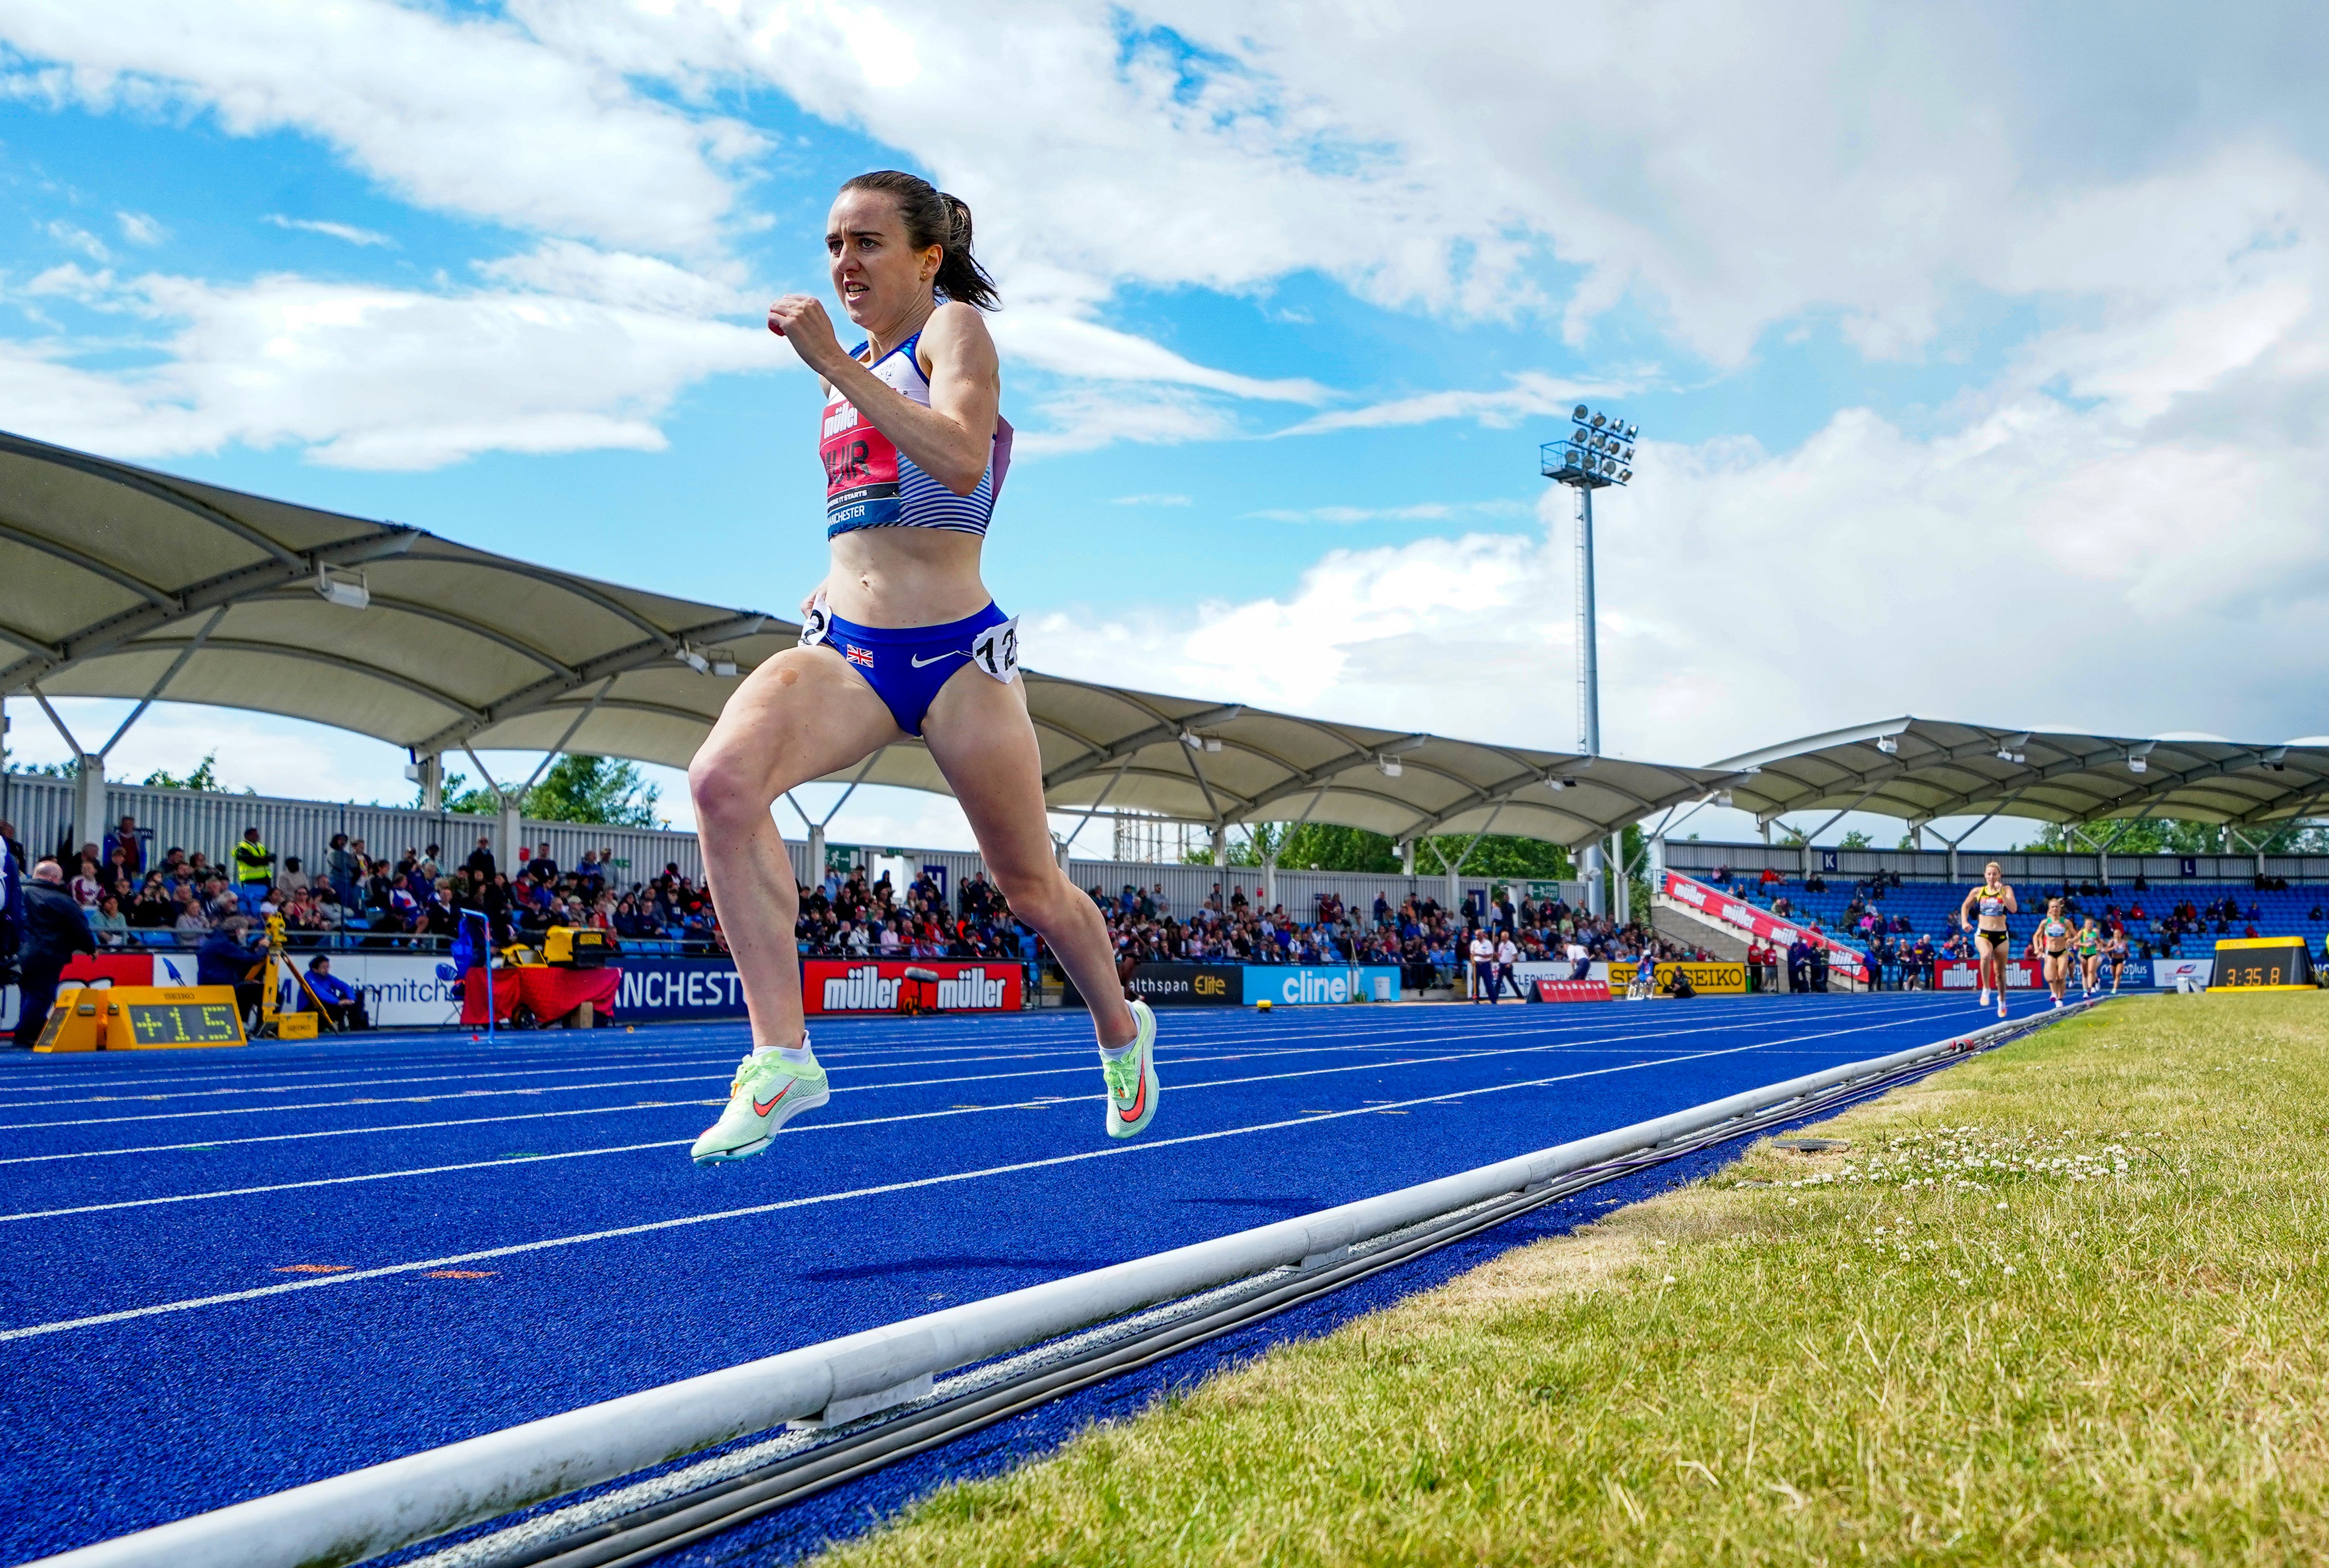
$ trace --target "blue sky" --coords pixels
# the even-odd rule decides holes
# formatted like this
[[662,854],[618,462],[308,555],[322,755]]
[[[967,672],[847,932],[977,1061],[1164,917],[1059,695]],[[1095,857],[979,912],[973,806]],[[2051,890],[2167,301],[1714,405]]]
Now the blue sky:
[[[1061,672],[1542,746],[1574,742],[1568,506],[1536,475],[1535,453],[1573,397],[1619,408],[1645,431],[1640,481],[1600,508],[1605,742],[1627,755],[1693,762],[1895,712],[2135,734],[2203,731],[2270,741],[2329,729],[2305,688],[2325,581],[2321,114],[2294,59],[2320,58],[2316,16],[2262,6],[2188,48],[2125,10],[2060,13],[2033,34],[2010,11],[1805,8],[1782,35],[1746,8],[1646,6],[1548,29],[1532,7],[1474,7],[1457,35],[1424,7],[1024,5],[1001,27],[940,5],[584,1],[318,7],[0,3],[0,427],[694,597],[787,612],[823,569],[812,386],[758,318],[772,292],[822,288],[821,218],[837,181],[867,166],[912,167],[968,198],[1004,295],[1005,408],[1026,436],[986,557],[990,586],[1031,627],[1031,662]],[[269,720],[181,712],[148,720],[155,765],[214,735],[230,779],[272,791],[320,777],[357,796],[401,793],[387,748]],[[853,804],[867,839],[962,841],[945,803],[887,794]],[[58,748],[18,707],[21,756]]]

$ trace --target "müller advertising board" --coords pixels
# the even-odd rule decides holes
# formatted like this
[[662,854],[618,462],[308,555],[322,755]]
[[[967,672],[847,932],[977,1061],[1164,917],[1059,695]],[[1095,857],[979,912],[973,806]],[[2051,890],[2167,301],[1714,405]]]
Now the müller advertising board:
[[1736,929],[1787,947],[1800,937],[1829,951],[1831,966],[1862,981],[1867,980],[1864,953],[1822,933],[1809,931],[1758,906],[1733,897],[1702,883],[1669,870],[1663,875],[1662,893]]
[[[1977,962],[1968,960],[1941,960],[1935,962],[1934,989],[1950,991],[1977,991],[1982,987]],[[2041,989],[2044,984],[2041,966],[2035,960],[2006,960],[2006,987],[2010,990]]]
[[811,1015],[889,1013],[897,1011],[908,968],[929,971],[939,976],[934,987],[923,985],[939,1011],[1016,1011],[1022,1008],[1023,977],[1020,966],[1011,962],[925,959],[837,960],[810,959],[802,961],[804,1011]]

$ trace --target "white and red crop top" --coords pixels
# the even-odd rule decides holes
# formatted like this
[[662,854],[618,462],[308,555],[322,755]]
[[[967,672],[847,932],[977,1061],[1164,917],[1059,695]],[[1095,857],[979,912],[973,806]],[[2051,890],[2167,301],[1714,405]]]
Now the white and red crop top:
[[[836,388],[825,408],[819,450],[827,478],[828,537],[860,529],[894,526],[931,528],[984,536],[1009,465],[1013,431],[998,414],[989,465],[970,494],[957,494],[918,467]],[[875,377],[917,404],[930,406],[929,383],[918,362],[919,332],[869,367]],[[868,345],[861,343],[854,353],[862,356]]]

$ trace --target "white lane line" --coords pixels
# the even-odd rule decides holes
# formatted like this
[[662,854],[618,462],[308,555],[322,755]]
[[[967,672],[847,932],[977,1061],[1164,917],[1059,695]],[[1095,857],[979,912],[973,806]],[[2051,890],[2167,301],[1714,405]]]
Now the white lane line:
[[[572,1151],[559,1154],[511,1157],[412,1169],[86,1205],[64,1208],[0,1215],[2,1223],[364,1182],[525,1164],[540,1160],[683,1146],[692,1140],[676,1140]],[[1365,1071],[1379,1067],[1446,1064],[1500,1056],[1532,1054],[1574,1047],[1550,1046],[1421,1057],[1387,1063],[1356,1064],[1278,1074],[1174,1084],[1175,1093]],[[1042,1101],[964,1107],[841,1122],[797,1124],[783,1131],[786,1136],[1010,1110],[1044,1109],[1052,1105],[1085,1103],[1102,1096],[1057,1096]],[[1889,1027],[1868,1023],[1856,1028],[1791,1037],[1679,1058],[1691,1061],[1756,1049],[1774,1054],[1825,1055],[1830,1053],[1776,1051],[1776,1047]],[[1422,1103],[1412,1100],[1374,1103],[1380,1105]],[[1433,1098],[1453,1098],[1464,1091]]]
[[[702,1214],[682,1216],[254,1288],[0,1330],[0,1343],[86,1328],[490,1260],[829,1203],[878,1196],[1315,1124],[1354,1116],[1381,1114],[1384,1108],[1371,1105],[1163,1140],[1117,1143],[1112,1147]],[[1522,1083],[1482,1086],[1410,1100],[1405,1104],[1429,1103],[1738,1054],[1761,1048],[1751,1045],[1565,1074]]]
[[[326,1129],[301,1132],[107,1150],[68,1151],[0,1158],[0,1166],[189,1149],[210,1149],[254,1143],[443,1128],[661,1107],[662,1102],[636,1104],[579,1108],[575,1110],[403,1124],[374,1124],[354,1129]],[[1727,1022],[1691,1029],[1629,1030],[1592,1039],[1561,1038],[1540,1046],[1466,1054],[1469,1056],[1511,1055],[1606,1046],[1619,1049],[1635,1041],[1696,1034],[1722,1033],[1746,1026]],[[987,1082],[1088,1070],[1083,1064],[1004,1074],[968,1075],[948,1078],[925,1078],[892,1083],[835,1085],[834,1093],[857,1093]],[[412,1103],[498,1095],[410,1097],[333,1103],[306,1107],[274,1106],[184,1113],[185,1117],[240,1114],[264,1110],[327,1109],[359,1103]],[[181,1119],[167,1114],[24,1124],[33,1127],[118,1124],[122,1122]],[[1272,1055],[1311,1055],[1307,1047],[1287,1047],[1278,1050],[1199,1059],[1215,1062],[1252,1059]],[[1480,1039],[1535,1032],[1523,1026],[1500,1029],[1481,1028],[1466,1031],[1465,1039]],[[1360,1070],[1411,1065],[1404,1060],[1374,1060],[1329,1071]],[[648,1079],[621,1084],[588,1086],[608,1087],[696,1081],[693,1079]],[[1415,1060],[1457,1060],[1463,1056]],[[1870,1028],[1890,1027],[1881,1023],[1864,1026]],[[547,1087],[522,1093],[549,1093]]]
[[[111,1126],[140,1122],[330,1110],[367,1103],[425,1103],[446,1100],[565,1093],[715,1080],[726,1073],[710,1073],[677,1077],[639,1078],[489,1090],[467,1090],[434,1095],[367,1096],[335,1102],[282,1103],[123,1115],[119,1114],[18,1123],[0,1123],[0,1131],[26,1131],[94,1125]],[[1031,1060],[1051,1055],[1082,1055],[1073,1050],[1063,1052],[1025,1052],[885,1062],[878,1065],[891,1068],[928,1066],[960,1066],[989,1061]],[[1424,1038],[1445,1037],[1448,1030],[1429,1028],[1421,1019],[1411,1026],[1396,1026],[1374,1032],[1373,1049],[1409,1047]],[[1224,1060],[1271,1056],[1308,1054],[1323,1047],[1312,1042],[1358,1031],[1320,1031],[1278,1047],[1195,1059]],[[1627,1028],[1599,1038],[1596,1044],[1614,1039],[1655,1038],[1679,1032],[1704,1032],[1758,1028],[1768,1019],[1730,1019],[1689,1031]],[[1460,1031],[1460,1038],[1500,1038],[1517,1032],[1544,1032],[1527,1026],[1495,1028],[1490,1019]],[[342,1084],[308,1085],[312,1088],[390,1086],[399,1083],[429,1082],[433,1079],[365,1080]],[[931,1084],[982,1081],[985,1076],[1001,1077],[1029,1075],[989,1075],[920,1081]],[[1180,1060],[1187,1042],[1174,1041],[1174,1050],[1162,1060]],[[176,1098],[173,1096],[128,1096],[122,1100]],[[1393,1034],[1393,1029],[1410,1028],[1423,1032]],[[883,1084],[859,1086],[879,1088],[913,1085]],[[463,1075],[452,1075],[453,1081],[466,1081]],[[1052,1073],[1070,1068],[1042,1069]]]

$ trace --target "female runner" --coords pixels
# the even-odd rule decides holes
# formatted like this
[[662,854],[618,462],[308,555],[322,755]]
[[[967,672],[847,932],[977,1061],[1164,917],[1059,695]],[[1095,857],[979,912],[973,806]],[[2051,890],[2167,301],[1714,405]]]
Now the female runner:
[[2041,945],[2044,976],[2055,1007],[2062,1007],[2072,958],[2072,941],[2075,929],[2064,915],[2062,898],[2049,899],[2045,916],[2039,925],[2036,941]]
[[2006,1017],[2008,1009],[2004,992],[2011,943],[2008,915],[2019,911],[2013,888],[2003,881],[2000,863],[1989,862],[1985,868],[1984,884],[1969,892],[1961,904],[1958,919],[1964,928],[1970,915],[1975,919],[1973,930],[1981,984],[1981,1005],[1987,1006],[1994,988],[1999,1017]]
[[690,767],[690,783],[715,906],[745,992],[755,1047],[737,1073],[728,1107],[691,1151],[699,1165],[758,1154],[792,1115],[826,1103],[829,1084],[806,1040],[795,930],[797,887],[770,809],[778,796],[910,737],[921,738],[960,803],[1011,912],[1042,935],[1091,1009],[1107,1085],[1106,1131],[1127,1139],[1148,1127],[1161,1090],[1152,1061],[1155,1019],[1145,1002],[1124,1000],[1103,916],[1056,866],[1048,823],[1037,743],[1017,674],[1016,622],[997,609],[980,578],[980,549],[1008,464],[1011,428],[1001,418],[998,356],[980,313],[998,303],[993,282],[973,258],[969,209],[912,174],[883,170],[847,181],[832,208],[825,239],[833,285],[845,314],[866,338],[855,351],[844,350],[824,307],[811,296],[787,296],[769,306],[768,324],[825,384],[822,437],[831,563],[825,580],[804,600],[800,645],[763,662],[739,686]]
[[2123,930],[2113,930],[2104,948],[2102,962],[2109,972],[2111,995],[2116,996],[2127,958],[2127,943]]
[[2104,934],[2095,915],[2087,915],[2078,934],[2077,949],[2080,960],[2082,994],[2090,997],[2100,991],[2100,968],[2104,945]]

